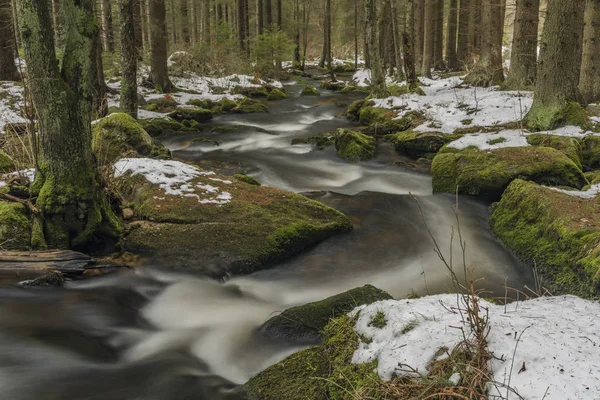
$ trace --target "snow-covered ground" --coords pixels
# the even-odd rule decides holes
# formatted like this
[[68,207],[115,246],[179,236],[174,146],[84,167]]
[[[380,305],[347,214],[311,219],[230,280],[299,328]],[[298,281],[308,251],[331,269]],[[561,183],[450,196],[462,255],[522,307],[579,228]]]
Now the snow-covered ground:
[[118,178],[129,172],[133,175],[141,175],[152,184],[156,184],[164,191],[166,195],[184,197],[193,197],[197,198],[199,203],[206,204],[214,204],[221,205],[229,203],[232,198],[230,192],[222,191],[219,187],[209,184],[198,183],[194,184],[191,181],[200,176],[206,176],[216,184],[221,184],[228,185],[233,182],[212,177],[215,173],[211,171],[203,171],[196,167],[191,165],[176,161],[168,160],[159,160],[144,158],[124,158],[115,163],[114,168],[114,177]]
[[17,178],[22,178],[26,180],[30,183],[34,182],[35,176],[35,171],[34,167],[29,169],[26,169],[0,175],[0,188],[6,187],[8,182],[12,179]]
[[587,199],[591,199],[596,197],[600,192],[600,184],[594,184],[584,191],[568,190],[561,189],[559,188],[549,187],[549,189],[557,191],[568,195],[582,198]]
[[[506,306],[497,305],[481,300],[481,305],[489,314],[488,350],[493,356],[490,362],[492,378],[489,388],[490,398],[538,400],[596,400],[600,398],[600,332],[595,321],[600,312],[600,303],[586,300],[573,296],[559,296],[512,303]],[[370,343],[361,342],[353,357],[353,363],[363,363],[378,360],[378,374],[385,381],[396,375],[402,376],[419,374],[427,375],[427,368],[434,360],[440,348],[454,349],[463,339],[462,332],[457,327],[464,326],[463,319],[458,311],[457,295],[447,294],[414,299],[380,301],[367,306],[360,306],[350,314],[359,316],[354,330]],[[387,324],[380,329],[370,323],[378,312],[384,313]],[[519,397],[502,386],[508,385],[517,392]],[[461,376],[455,376],[457,382]]]
[[0,82],[0,134],[4,133],[4,126],[9,123],[24,123],[29,122],[21,116],[21,110],[24,104],[23,87],[12,82]]
[[[362,87],[366,87],[370,86],[371,82],[371,70],[362,68],[356,71],[352,78],[352,82],[357,86]],[[391,77],[386,75],[386,85],[403,85],[407,82],[398,82]]]

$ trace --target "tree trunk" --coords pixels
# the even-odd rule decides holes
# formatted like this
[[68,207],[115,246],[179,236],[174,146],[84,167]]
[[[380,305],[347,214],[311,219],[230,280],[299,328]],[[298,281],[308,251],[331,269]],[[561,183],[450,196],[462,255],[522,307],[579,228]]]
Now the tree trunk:
[[183,45],[189,45],[191,40],[190,39],[190,33],[189,26],[190,24],[189,17],[188,0],[179,0],[179,14],[180,12],[179,19],[180,23],[181,31],[180,37]]
[[482,19],[482,27],[483,31],[481,43],[481,58],[474,68],[465,79],[466,83],[478,86],[487,86],[498,85],[502,83],[504,79],[502,60],[501,40],[498,37],[499,33],[498,24],[500,24],[501,15],[500,0],[487,0],[483,2]]
[[137,119],[138,104],[137,103],[137,68],[135,24],[133,9],[134,7],[133,0],[119,0],[120,26],[120,36],[121,54],[122,76],[120,90],[120,110]]
[[264,31],[264,5],[263,0],[257,0],[257,30],[259,35],[262,35]]
[[469,0],[469,5],[468,38],[468,66],[470,66],[474,63],[474,59],[478,52],[478,38],[480,29],[478,25],[478,10],[479,0]]
[[443,43],[444,34],[443,30],[444,24],[444,0],[437,0],[435,8],[434,23],[434,36],[433,40],[434,44],[434,48],[433,65],[436,70],[444,70],[445,68],[443,53],[444,46]]
[[244,4],[244,0],[237,0],[238,22],[237,26],[238,36],[238,44],[240,48],[245,51],[246,41],[244,30],[244,21],[243,23],[245,9]]
[[415,62],[417,73],[422,73],[423,60],[424,50],[424,22],[425,0],[414,0],[414,42]]
[[36,205],[42,215],[34,230],[32,242],[39,246],[48,245],[54,248],[84,247],[95,238],[100,240],[104,237],[117,238],[121,230],[119,222],[110,208],[104,192],[99,186],[91,149],[91,109],[94,81],[97,75],[95,58],[99,32],[95,17],[93,0],[67,0],[63,2],[66,18],[67,43],[61,72],[55,52],[48,2],[40,1],[18,0],[18,12],[30,82],[35,82],[30,88],[33,101],[37,111],[39,150],[36,177],[30,191],[37,196]]
[[376,97],[385,97],[387,93],[385,86],[385,77],[381,63],[378,36],[378,25],[379,27],[378,15],[375,0],[365,0],[365,31],[366,41],[368,45],[369,57],[371,65],[371,81],[372,95]]
[[582,63],[579,86],[584,100],[588,103],[600,102],[600,0],[587,0],[585,16]]
[[62,48],[64,45],[64,38],[65,34],[64,29],[64,14],[62,9],[60,0],[52,0],[52,14],[53,20],[54,36],[55,44],[58,48]]
[[281,31],[282,27],[282,21],[283,15],[282,4],[282,0],[277,0],[276,4],[277,12],[277,26]]
[[310,12],[311,0],[308,0],[308,3],[304,2],[303,13],[303,24],[304,28],[303,35],[303,47],[302,66],[302,70],[304,70],[307,56],[308,42],[308,33],[310,18]]
[[536,79],[537,63],[538,28],[539,14],[539,0],[518,0],[517,5],[515,19],[510,68],[507,78],[503,85],[503,88],[513,90],[526,89],[534,84]]
[[145,11],[144,8],[144,0],[133,0],[133,17],[134,19],[133,26],[135,30],[135,51],[138,59],[141,60],[143,59],[144,46],[144,42],[147,42],[147,38],[144,38],[144,25],[143,16]]
[[434,29],[437,0],[425,0],[424,25],[424,36],[423,57],[422,74],[431,79],[431,68],[433,67],[434,47],[434,39],[435,33]]
[[468,65],[469,53],[469,22],[470,2],[474,0],[460,0],[460,6],[458,18],[458,32],[457,57],[458,65],[461,69],[465,69],[465,66]]
[[102,118],[108,114],[108,108],[107,87],[104,74],[103,67],[102,48],[100,44],[101,40],[100,35],[98,37],[98,45],[96,48],[95,67],[94,72],[97,73],[93,82],[92,116],[93,119]]
[[458,4],[458,0],[450,0],[447,27],[446,52],[446,60],[447,68],[452,71],[457,70],[459,66],[457,56],[457,30]]
[[[165,6],[165,32],[166,34],[170,33],[170,37],[171,43],[169,43],[173,46],[177,45],[179,38],[179,33],[177,29],[175,18],[175,0],[161,0],[164,2],[168,1],[169,9],[168,13],[170,26],[168,28],[166,25],[166,18],[167,14],[166,9],[166,3]],[[148,0],[153,1],[155,0]]]
[[272,0],[264,0],[265,14],[265,24],[267,29],[271,29],[272,27],[273,22],[272,9]]
[[173,88],[168,75],[167,58],[168,58],[167,49],[166,15],[165,0],[149,0],[151,27],[151,65],[150,80],[158,92],[170,92]]
[[[203,40],[206,45],[210,45],[211,41],[211,21],[210,4],[210,0],[202,0],[203,12],[202,11],[203,25]],[[150,0],[148,1],[154,1]]]
[[320,68],[324,68],[326,63],[329,61],[329,56],[331,52],[331,47],[330,49],[331,41],[331,0],[325,0],[324,20],[322,56],[319,65]]
[[0,81],[6,80],[11,81],[15,81],[21,79],[15,63],[15,36],[11,2],[8,0],[0,0]]
[[[396,8],[396,1],[392,0],[391,3],[392,30],[393,40],[394,57],[396,70],[395,76],[398,81],[402,80],[404,78],[404,74],[402,66],[401,49],[401,41],[399,29],[399,25],[398,12]],[[404,9],[401,14],[404,21]]]
[[582,51],[584,13],[586,0],[549,0],[548,9],[540,46],[540,52],[533,104],[525,119],[527,126],[533,130],[548,130],[567,123],[578,123],[572,119],[577,113],[573,111],[581,107],[576,103],[584,101],[578,88],[579,82]]
[[406,5],[404,30],[402,34],[404,58],[404,64],[408,87],[410,91],[414,91],[418,86],[415,64],[414,51],[415,42],[414,37],[415,27],[414,23],[415,17],[415,2],[420,0],[407,0]]
[[294,9],[295,32],[294,35],[294,68],[298,70],[301,66],[300,43],[300,39],[301,35],[300,32],[301,28],[300,11],[300,0],[295,0]]
[[114,52],[114,41],[113,30],[112,13],[111,4],[110,0],[101,0],[100,4],[101,8],[102,22],[102,42],[104,51],[109,52]]

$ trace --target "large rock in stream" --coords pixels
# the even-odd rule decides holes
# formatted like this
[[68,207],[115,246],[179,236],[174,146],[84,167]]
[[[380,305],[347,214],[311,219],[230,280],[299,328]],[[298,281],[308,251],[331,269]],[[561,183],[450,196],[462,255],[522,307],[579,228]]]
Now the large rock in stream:
[[535,183],[521,180],[514,180],[504,193],[500,202],[494,205],[490,223],[493,230],[500,240],[526,263],[537,268],[539,274],[543,279],[542,284],[550,288],[553,294],[574,294],[589,298],[600,298],[600,196],[594,196],[595,190],[584,192],[583,197],[573,195],[541,186]]
[[358,306],[392,298],[388,293],[370,285],[365,285],[325,299],[288,309],[266,321],[259,329],[261,335],[273,340],[277,340],[300,344],[312,344],[319,343],[323,338],[323,330],[330,319],[344,315],[348,313]]
[[116,184],[119,188],[126,204],[130,204],[135,211],[134,222],[130,223],[130,232],[124,240],[125,250],[150,255],[156,260],[172,267],[198,271],[213,277],[223,277],[230,274],[248,273],[267,267],[296,254],[335,234],[350,231],[353,227],[345,215],[318,202],[301,195],[272,188],[253,185],[232,177],[224,176],[176,161],[128,158],[115,163]]

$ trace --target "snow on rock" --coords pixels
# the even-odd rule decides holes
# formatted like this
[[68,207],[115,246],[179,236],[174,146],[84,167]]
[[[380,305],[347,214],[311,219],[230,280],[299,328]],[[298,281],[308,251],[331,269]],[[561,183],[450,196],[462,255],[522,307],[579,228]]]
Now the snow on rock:
[[[506,399],[507,389],[501,389],[502,384],[511,386],[521,397],[509,392],[508,399],[544,400],[562,400],[567,399],[596,400],[600,391],[600,334],[594,321],[600,313],[600,303],[586,300],[573,296],[557,296],[512,303],[505,307],[481,300],[481,307],[488,309],[490,333],[488,339],[488,349],[493,355],[489,365],[496,385],[490,383],[490,396]],[[455,327],[463,326],[461,315],[457,311],[457,295],[447,294],[414,299],[382,301],[356,308],[350,315],[358,315],[355,330],[370,343],[361,342],[353,357],[353,363],[363,363],[378,360],[378,375],[388,381],[393,375],[408,376],[415,375],[415,369],[420,374],[427,374],[427,366],[433,361],[438,350],[443,347],[452,349],[463,340],[461,331]],[[381,329],[371,325],[371,321],[379,311],[385,314],[387,324]],[[519,372],[524,364],[526,369]],[[460,376],[453,376],[456,381]]]
[[455,129],[476,126],[491,126],[521,120],[531,107],[533,96],[532,92],[498,91],[497,87],[485,88],[463,87],[461,77],[452,77],[443,79],[434,79],[420,78],[425,97],[414,93],[374,100],[376,107],[400,109],[399,118],[409,111],[419,111],[427,117],[428,122],[415,129],[418,131],[440,131],[446,133],[452,133]]
[[[352,82],[354,82],[357,86],[362,87],[366,87],[370,86],[371,82],[371,69],[358,69],[354,74],[352,78]],[[392,77],[386,75],[386,85],[394,85],[392,84],[402,85],[406,82],[399,82],[395,81]]]
[[35,168],[30,168],[0,175],[0,188],[7,186],[8,181],[14,178],[22,178],[26,179],[31,184],[35,179]]
[[176,161],[168,160],[157,160],[145,158],[123,158],[114,164],[114,177],[117,178],[122,176],[129,172],[133,175],[141,175],[151,183],[159,186],[168,195],[183,197],[193,197],[197,198],[199,203],[206,204],[216,204],[221,205],[229,203],[233,196],[228,192],[223,192],[217,187],[207,184],[197,183],[195,184],[191,181],[200,176],[210,176],[216,174],[211,171],[203,171],[196,167],[191,165]]
[[549,189],[563,193],[569,195],[586,199],[591,199],[596,197],[600,192],[600,184],[595,184],[591,186],[585,191],[568,190],[552,187],[548,187]]
[[22,117],[20,111],[23,105],[24,98],[23,91],[23,87],[12,82],[0,82],[0,134],[4,133],[4,126],[9,123],[26,123],[29,121]]

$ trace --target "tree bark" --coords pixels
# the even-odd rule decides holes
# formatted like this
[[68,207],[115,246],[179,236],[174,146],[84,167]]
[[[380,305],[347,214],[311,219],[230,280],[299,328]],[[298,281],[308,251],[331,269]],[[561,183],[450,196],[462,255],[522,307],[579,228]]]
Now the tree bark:
[[437,0],[437,3],[435,7],[434,22],[434,48],[433,65],[436,70],[444,70],[445,68],[443,53],[444,46],[443,42],[444,34],[443,30],[444,24],[444,0]]
[[548,130],[563,124],[578,121],[572,121],[574,114],[573,110],[581,107],[576,103],[584,101],[578,87],[579,83],[582,49],[585,0],[549,0],[547,14],[540,45],[540,52],[533,104],[525,119],[526,125],[533,130]]
[[8,0],[0,0],[0,81],[4,80],[13,81],[19,80],[20,76],[15,63],[15,36],[11,2]]
[[180,36],[183,45],[189,45],[191,40],[190,35],[189,24],[190,26],[189,15],[188,0],[179,0],[179,16],[181,31]]
[[[330,61],[331,47],[331,0],[325,0],[324,7],[324,18],[323,41],[322,56],[319,65],[320,68],[324,68],[326,63]],[[328,64],[328,69],[330,69],[330,65]]]
[[371,87],[373,96],[378,97],[384,97],[387,93],[385,86],[385,77],[381,63],[378,36],[378,27],[379,25],[377,9],[375,0],[365,0],[365,31],[366,41],[368,45],[369,57],[371,65]]
[[167,48],[166,15],[165,0],[149,0],[151,25],[151,65],[150,80],[158,92],[164,93],[172,91],[172,85],[168,75],[167,58],[168,60]]
[[431,68],[433,67],[434,47],[434,39],[435,33],[434,29],[437,0],[425,0],[424,25],[424,37],[423,56],[422,75],[431,78]]
[[300,43],[300,39],[301,35],[300,32],[301,28],[300,11],[300,0],[295,0],[294,9],[295,32],[294,33],[294,68],[299,69],[301,66]]
[[32,242],[39,246],[48,245],[54,248],[80,248],[90,243],[94,237],[100,239],[104,237],[117,238],[121,230],[120,224],[109,206],[103,190],[99,186],[91,149],[91,110],[94,82],[97,76],[96,53],[99,31],[94,14],[94,0],[67,0],[63,2],[66,18],[67,41],[61,72],[55,52],[48,2],[40,1],[18,0],[18,12],[30,82],[35,82],[30,88],[33,101],[37,111],[39,150],[35,180],[30,191],[37,196],[36,205],[43,217],[35,225]]
[[100,4],[101,8],[102,24],[102,44],[105,52],[114,52],[114,41],[113,30],[112,11],[111,4],[110,0],[101,0]]
[[414,51],[415,42],[414,38],[415,26],[413,22],[415,19],[415,2],[419,0],[407,0],[406,5],[404,30],[402,35],[405,71],[409,90],[414,91],[418,86],[418,82],[416,73]]
[[[210,4],[210,0],[202,0],[203,12],[202,10],[203,26],[203,40],[205,45],[210,45],[211,41],[211,19]],[[154,0],[147,0],[150,1]]]
[[135,31],[135,51],[138,59],[141,60],[143,59],[144,43],[147,42],[147,38],[144,38],[144,25],[143,16],[145,11],[143,5],[144,7],[144,0],[133,0],[133,17],[134,21],[133,24]]
[[422,73],[423,60],[424,50],[424,22],[425,0],[414,0],[414,38],[415,62],[417,73]]
[[122,69],[122,76],[120,90],[120,110],[137,119],[138,104],[137,101],[137,63],[136,46],[135,23],[133,9],[134,7],[133,0],[119,0],[120,28],[121,61]]
[[519,0],[516,5],[516,9],[510,68],[507,78],[503,85],[504,88],[512,90],[526,89],[534,85],[536,79],[537,67],[538,21],[539,23],[539,0]]
[[257,0],[257,30],[259,35],[262,35],[264,31],[264,5],[263,0]]
[[461,69],[465,69],[465,67],[468,63],[469,55],[469,24],[470,2],[473,0],[460,0],[460,6],[458,18],[458,30],[457,57],[458,62]]
[[265,14],[265,24],[267,29],[271,29],[272,27],[273,22],[272,7],[272,0],[264,0]]
[[501,40],[498,37],[499,33],[498,24],[500,24],[501,15],[500,0],[485,0],[483,3],[482,16],[482,26],[483,32],[481,42],[481,58],[474,68],[465,79],[466,83],[478,86],[487,86],[498,85],[502,83],[504,79],[502,60]]
[[470,0],[468,4],[469,4],[469,15],[468,28],[468,59],[469,57],[468,66],[473,65],[475,56],[478,54],[478,39],[480,30],[478,25],[478,7],[480,3],[479,0]]
[[583,45],[583,52],[579,86],[584,99],[587,103],[600,102],[600,0],[587,0],[585,15],[585,19]]
[[53,25],[54,31],[55,45],[61,49],[64,45],[64,38],[65,34],[64,29],[64,15],[62,11],[61,2],[60,0],[52,0],[52,9]]
[[450,0],[447,27],[446,52],[446,65],[448,69],[452,71],[457,70],[459,66],[458,62],[457,53],[457,41],[458,7],[458,0]]

